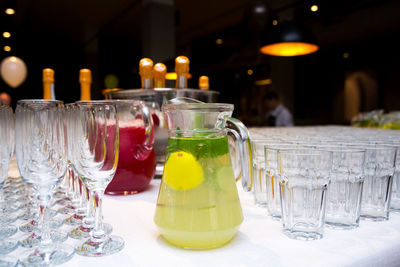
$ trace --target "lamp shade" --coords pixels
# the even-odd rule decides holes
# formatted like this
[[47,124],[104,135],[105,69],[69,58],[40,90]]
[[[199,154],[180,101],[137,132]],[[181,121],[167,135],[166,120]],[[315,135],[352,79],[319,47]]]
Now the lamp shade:
[[315,38],[310,30],[303,26],[292,22],[283,22],[264,33],[261,40],[262,44],[260,49],[261,53],[276,56],[297,56],[304,55],[316,52],[319,48]]

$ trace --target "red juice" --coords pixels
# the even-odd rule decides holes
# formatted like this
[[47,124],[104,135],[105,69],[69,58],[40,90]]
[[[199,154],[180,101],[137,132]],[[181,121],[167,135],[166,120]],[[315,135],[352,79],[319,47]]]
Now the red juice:
[[144,125],[143,121],[138,119],[132,122],[120,122],[119,129],[119,158],[116,172],[114,177],[106,189],[105,193],[111,195],[125,195],[137,193],[146,189],[154,175],[156,164],[156,158],[153,147],[147,149],[144,145],[146,138]]

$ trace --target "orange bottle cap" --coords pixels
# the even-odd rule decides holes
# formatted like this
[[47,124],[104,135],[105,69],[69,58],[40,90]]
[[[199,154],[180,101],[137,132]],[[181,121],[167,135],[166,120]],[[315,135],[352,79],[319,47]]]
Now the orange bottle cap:
[[154,79],[160,80],[161,79],[165,79],[165,76],[167,72],[167,70],[166,66],[162,63],[158,63],[154,65],[153,70]]
[[81,69],[79,75],[79,82],[82,83],[90,83],[92,82],[92,78],[91,71],[90,69]]
[[201,76],[199,79],[199,88],[204,90],[208,90],[209,88],[209,80],[208,76]]
[[142,79],[149,79],[153,78],[153,62],[151,59],[147,58],[144,58],[140,60],[139,65],[139,75],[140,75]]
[[47,68],[43,69],[43,82],[54,83],[55,79],[54,81],[54,70],[50,68]]
[[178,76],[186,76],[189,72],[189,63],[190,63],[189,59],[185,56],[178,56],[175,60],[175,72],[176,72]]

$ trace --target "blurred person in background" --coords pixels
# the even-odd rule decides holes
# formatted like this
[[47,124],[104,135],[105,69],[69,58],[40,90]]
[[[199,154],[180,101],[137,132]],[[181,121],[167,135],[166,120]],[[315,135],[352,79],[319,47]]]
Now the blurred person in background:
[[1,92],[0,95],[0,103],[2,103],[6,104],[11,105],[12,100],[10,95],[9,94],[5,92]]
[[271,91],[266,94],[265,99],[265,105],[268,111],[266,114],[267,121],[267,125],[270,126],[277,126],[275,127],[284,126],[294,126],[292,114],[290,112],[280,101],[278,96],[276,92]]

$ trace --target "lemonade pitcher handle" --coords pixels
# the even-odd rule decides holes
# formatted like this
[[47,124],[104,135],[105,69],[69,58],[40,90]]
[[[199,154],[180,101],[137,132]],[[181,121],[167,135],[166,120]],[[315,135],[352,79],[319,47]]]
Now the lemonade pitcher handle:
[[226,120],[226,127],[229,133],[231,133],[235,138],[235,145],[239,147],[239,151],[240,159],[235,161],[240,163],[241,171],[239,176],[236,180],[242,179],[242,185],[245,191],[250,191],[252,187],[253,176],[252,171],[251,164],[252,160],[251,149],[251,145],[249,136],[249,132],[242,122],[234,118],[228,117]]

